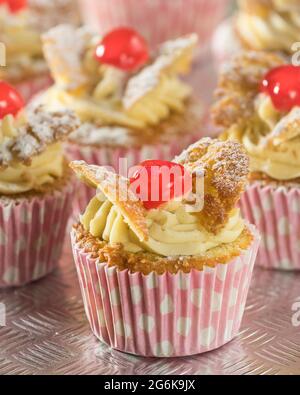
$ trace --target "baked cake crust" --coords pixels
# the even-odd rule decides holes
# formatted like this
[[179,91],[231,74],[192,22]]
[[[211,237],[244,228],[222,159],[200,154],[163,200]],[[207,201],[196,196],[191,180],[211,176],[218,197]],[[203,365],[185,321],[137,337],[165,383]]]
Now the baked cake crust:
[[249,248],[254,239],[254,235],[251,233],[250,229],[246,227],[238,239],[234,243],[223,244],[208,251],[203,255],[188,257],[164,257],[154,254],[146,252],[132,253],[126,252],[121,244],[110,245],[98,238],[94,237],[88,232],[86,232],[81,224],[75,224],[73,229],[75,240],[79,247],[86,253],[91,254],[91,258],[98,259],[102,263],[107,263],[109,267],[115,266],[121,271],[128,269],[131,273],[140,272],[146,275],[154,272],[160,275],[168,272],[172,274],[176,274],[180,271],[187,273],[194,269],[199,271],[203,270],[204,266],[213,267],[219,264],[226,264],[240,255]]
[[215,93],[216,102],[212,107],[211,113],[214,123],[222,129],[228,128],[235,124],[246,123],[252,119],[255,115],[255,103],[254,99],[259,92],[260,82],[269,70],[276,67],[287,63],[283,57],[277,54],[263,51],[243,51],[234,57],[228,64],[221,73],[219,80],[218,87]]
[[176,158],[176,162],[183,164],[193,175],[203,170],[204,178],[204,208],[198,215],[201,223],[204,228],[210,232],[215,234],[222,229],[227,222],[230,214],[238,202],[240,195],[244,190],[247,182],[247,176],[249,172],[249,159],[243,147],[237,141],[228,141],[222,142],[208,138],[204,138],[184,151],[180,156]]

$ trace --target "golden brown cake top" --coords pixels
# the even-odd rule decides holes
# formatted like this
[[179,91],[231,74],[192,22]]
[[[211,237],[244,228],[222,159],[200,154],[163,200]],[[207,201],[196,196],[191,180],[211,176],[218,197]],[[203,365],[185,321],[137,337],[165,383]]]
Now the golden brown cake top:
[[228,221],[229,216],[239,199],[241,194],[245,189],[247,177],[249,172],[249,160],[245,151],[237,141],[230,141],[222,142],[206,138],[188,148],[175,161],[185,166],[192,174],[203,171],[204,175],[204,209],[198,214],[201,223],[209,232],[216,233],[225,226]]
[[287,63],[284,58],[274,53],[259,51],[244,51],[234,56],[221,72],[219,79],[218,86],[215,92],[216,101],[212,108],[212,115],[216,125],[222,128],[227,128],[237,123],[244,123],[252,120],[256,113],[255,106],[255,99],[259,93],[260,85],[267,72],[276,67]]
[[[194,268],[202,271],[203,265],[212,265],[228,262],[231,258],[240,254],[243,249],[248,247],[253,239],[253,234],[246,228],[237,208],[236,204],[247,183],[248,171],[248,159],[241,145],[236,142],[225,142],[204,138],[189,148],[173,161],[173,165],[184,169],[190,175],[192,182],[190,192],[155,205],[146,205],[144,199],[131,188],[132,179],[120,176],[108,169],[103,167],[88,165],[84,162],[72,162],[70,166],[81,180],[91,187],[97,188],[97,194],[91,201],[81,218],[81,224],[74,227],[76,240],[84,250],[91,252],[102,261],[118,266],[120,270],[127,268],[133,271],[140,271],[147,273],[154,271],[161,273],[167,270],[175,274],[179,269],[187,272]],[[194,202],[203,199],[203,205],[195,210]],[[199,179],[203,179],[203,184],[198,184]]]
[[254,236],[250,229],[245,228],[237,240],[233,242],[219,245],[200,255],[195,256],[165,257],[149,252],[140,252],[134,253],[126,251],[121,244],[110,245],[106,242],[95,237],[85,230],[81,224],[77,224],[73,228],[76,245],[86,253],[90,254],[91,258],[97,259],[102,263],[107,263],[109,267],[117,267],[119,271],[128,270],[132,273],[139,272],[147,275],[153,272],[161,275],[167,272],[174,274],[179,272],[188,273],[194,270],[202,271],[205,266],[213,268],[220,264],[226,264],[235,258],[241,255],[244,251],[248,249],[253,242]]

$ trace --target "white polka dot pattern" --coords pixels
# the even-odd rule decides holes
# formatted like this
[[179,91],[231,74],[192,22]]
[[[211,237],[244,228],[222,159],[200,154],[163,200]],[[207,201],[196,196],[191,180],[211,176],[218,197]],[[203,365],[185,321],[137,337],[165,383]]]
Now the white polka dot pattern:
[[0,204],[0,254],[3,258],[0,261],[0,288],[5,288],[13,286],[21,286],[38,279],[44,276],[52,271],[58,263],[61,253],[65,234],[69,217],[71,213],[74,189],[73,182],[59,190],[44,198],[32,198],[32,200],[22,200],[16,204],[12,203],[9,206]]
[[174,311],[174,307],[172,298],[168,295],[165,295],[164,299],[163,300],[160,305],[160,310],[161,314],[168,314],[173,312]]
[[[166,274],[160,276],[153,273],[147,277],[138,272],[132,274],[127,271],[118,272],[114,267],[108,268],[106,264],[101,264],[87,255],[74,244],[74,235],[72,236],[74,256],[82,291],[85,308],[92,330],[98,339],[121,351],[142,356],[170,357],[179,356],[184,356],[206,352],[219,347],[231,340],[237,335],[239,328],[253,268],[259,244],[259,238],[255,230],[251,227],[255,237],[252,246],[240,257],[225,265],[218,265],[212,270],[194,271],[184,275],[180,273],[176,275]],[[102,292],[96,292],[99,282]]]
[[241,200],[240,206],[243,214],[250,222],[254,219],[254,223],[262,235],[262,241],[257,260],[257,265],[270,269],[293,270],[300,270],[300,249],[298,248],[300,237],[300,188],[295,188],[263,186],[257,182],[250,185]]

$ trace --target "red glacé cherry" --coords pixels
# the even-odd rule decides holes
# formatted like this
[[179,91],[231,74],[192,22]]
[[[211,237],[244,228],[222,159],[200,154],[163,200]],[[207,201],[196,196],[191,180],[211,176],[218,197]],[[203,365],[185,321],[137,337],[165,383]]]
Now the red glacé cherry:
[[279,111],[285,112],[289,112],[292,108],[296,106],[300,106],[300,67],[291,65],[284,65],[275,68],[268,72],[264,78],[261,84],[261,91],[266,94],[270,96],[275,107]]
[[95,52],[95,56],[98,61],[103,64],[107,64],[126,71],[134,71],[136,70],[147,62],[149,58],[149,52],[147,44],[143,37],[134,30],[130,28],[117,28],[106,35],[98,45]]
[[[192,190],[192,177],[188,171],[181,165],[176,163],[159,160],[147,160],[138,165],[138,168],[129,180],[135,193],[139,196],[147,210],[158,208],[162,204],[179,197],[184,196]],[[146,187],[143,192],[143,185]]]
[[9,7],[9,9],[12,13],[16,13],[20,11],[26,7],[27,5],[27,0],[0,0],[0,5],[5,4]]
[[3,119],[6,115],[11,114],[14,116],[23,108],[25,104],[23,99],[21,96],[14,88],[4,81],[0,81],[0,120]]

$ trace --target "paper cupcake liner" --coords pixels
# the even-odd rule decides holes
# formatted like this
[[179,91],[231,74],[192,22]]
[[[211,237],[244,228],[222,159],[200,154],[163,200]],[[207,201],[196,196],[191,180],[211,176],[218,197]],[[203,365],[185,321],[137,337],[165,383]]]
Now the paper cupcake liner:
[[186,356],[203,353],[220,347],[230,341],[238,334],[244,310],[254,264],[259,244],[259,237],[255,228],[251,227],[255,238],[251,246],[239,257],[224,265],[220,264],[213,268],[205,267],[203,271],[192,270],[188,275],[181,272],[175,275],[168,273],[161,275],[153,273],[147,276],[140,273],[131,273],[127,270],[120,271],[94,259],[75,243],[75,233],[71,233],[73,252],[86,313],[93,333],[101,341],[117,350],[136,355],[152,357],[165,357]]
[[46,89],[52,85],[53,81],[50,75],[43,75],[41,76],[33,77],[33,78],[14,84],[15,87],[22,96],[25,101],[25,102],[29,102],[35,95],[41,91]]
[[111,0],[107,1],[91,0],[81,0],[81,7],[84,21],[102,34],[104,34],[114,28],[122,26],[129,26],[133,27],[144,35],[147,39],[152,47],[154,47],[166,40],[178,37],[189,33],[196,32],[199,36],[199,42],[202,46],[208,43],[215,28],[225,15],[228,8],[229,0],[138,0],[138,6],[136,0]]
[[51,272],[56,266],[60,258],[68,221],[70,215],[72,210],[72,205],[74,189],[73,183],[70,183],[61,190],[54,191],[52,194],[46,195],[42,198],[35,197],[27,200],[21,200],[17,203],[13,201],[7,204],[0,202],[0,288],[9,287],[21,286],[41,278]]
[[234,21],[232,17],[222,22],[217,28],[213,36],[211,45],[212,49],[213,57],[215,66],[219,70],[238,52],[242,49],[241,45],[235,34],[233,25]]
[[241,200],[241,209],[244,216],[251,223],[256,225],[262,236],[262,241],[257,260],[257,265],[270,269],[295,270],[300,270],[300,188],[292,188],[267,186],[263,186],[259,183],[255,182],[248,187]]
[[[89,164],[111,166],[119,173],[119,158],[127,158],[128,169],[129,168],[136,165],[147,159],[169,160],[173,160],[175,156],[180,154],[184,149],[202,137],[202,134],[196,134],[194,135],[187,135],[180,138],[180,141],[171,141],[169,145],[164,144],[154,146],[148,145],[138,148],[119,148],[99,147],[97,148],[88,146],[84,147],[76,144],[67,144],[66,149],[69,160],[83,160]],[[78,190],[76,199],[74,199],[73,208],[75,214],[81,213],[86,207],[89,202],[95,195],[95,190],[85,185],[81,184]]]

